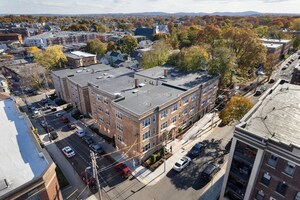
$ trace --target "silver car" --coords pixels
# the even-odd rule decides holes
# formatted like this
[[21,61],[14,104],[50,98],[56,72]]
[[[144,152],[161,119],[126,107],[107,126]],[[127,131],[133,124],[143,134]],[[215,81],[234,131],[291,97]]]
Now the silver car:
[[180,172],[191,162],[191,158],[190,158],[186,156],[185,156],[182,158],[178,161],[177,161],[173,167],[174,170]]

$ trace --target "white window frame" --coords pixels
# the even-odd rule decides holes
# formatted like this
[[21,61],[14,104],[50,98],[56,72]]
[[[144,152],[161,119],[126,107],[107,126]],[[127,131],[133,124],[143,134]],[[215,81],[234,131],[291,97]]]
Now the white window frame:
[[[296,166],[294,163],[288,162],[287,161],[285,168],[284,169],[284,173],[290,176],[293,176],[295,172]],[[287,169],[289,169],[289,167],[290,167],[292,171],[288,172],[287,173]]]
[[173,116],[175,117],[172,117],[170,121],[171,121],[172,124],[176,122],[177,120],[177,116]]
[[107,105],[108,105],[108,99],[106,98],[104,98],[103,103]]
[[99,94],[98,96],[97,94],[96,99],[98,102],[102,102],[102,98]]
[[197,94],[193,94],[192,97],[192,101],[195,101],[197,99],[198,95]]
[[161,124],[161,130],[163,130],[168,127],[168,122],[167,121]]
[[183,100],[183,105],[184,105],[188,104],[189,100],[189,97],[185,97]]
[[116,118],[122,120],[122,113],[118,111],[116,111]]
[[188,113],[188,109],[186,107],[182,112],[183,115],[187,115]]
[[123,128],[122,124],[118,123],[116,123],[116,127],[118,131],[123,132]]
[[123,141],[123,136],[119,135],[118,134],[117,139],[119,142],[123,142],[124,140]]
[[172,105],[172,108],[171,113],[173,113],[177,111],[178,109],[178,103],[176,103]]
[[143,129],[144,128],[149,127],[151,123],[151,119],[152,118],[149,117],[145,118],[142,122]]
[[109,115],[110,114],[108,109],[106,109],[105,112],[106,115]]
[[166,109],[162,111],[161,112],[161,119],[163,119],[167,117],[168,115],[168,110]]
[[145,140],[149,138],[150,138],[151,134],[150,135],[150,130],[149,130],[145,132],[142,137],[143,137],[143,140]]
[[151,147],[151,144],[149,143],[143,146],[143,152],[144,152],[148,151]]

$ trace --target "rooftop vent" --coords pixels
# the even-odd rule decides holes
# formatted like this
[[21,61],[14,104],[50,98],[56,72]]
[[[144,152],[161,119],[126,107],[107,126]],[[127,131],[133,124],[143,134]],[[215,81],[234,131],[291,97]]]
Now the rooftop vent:
[[140,82],[139,87],[142,87],[146,85],[145,83],[141,83]]
[[161,79],[165,79],[167,77],[163,76],[158,77]]
[[103,76],[100,76],[95,79],[103,79]]
[[107,73],[103,73],[104,76],[107,76],[109,74]]
[[119,96],[121,96],[121,93],[116,92],[116,93],[113,94],[118,97]]
[[113,78],[113,75],[108,75],[107,78]]
[[133,90],[132,93],[137,93],[138,92],[137,88],[136,90]]
[[73,74],[69,75],[66,76],[68,77],[73,77],[75,75]]
[[76,73],[80,73],[84,70],[77,70]]

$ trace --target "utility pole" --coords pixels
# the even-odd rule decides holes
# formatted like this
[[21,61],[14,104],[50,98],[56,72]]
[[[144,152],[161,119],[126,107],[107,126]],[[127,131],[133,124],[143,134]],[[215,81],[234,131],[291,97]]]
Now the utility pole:
[[100,200],[102,200],[101,188],[98,176],[97,168],[96,157],[94,152],[92,151],[90,151],[90,152],[92,163],[93,176],[96,180],[96,181],[98,188],[98,195]]

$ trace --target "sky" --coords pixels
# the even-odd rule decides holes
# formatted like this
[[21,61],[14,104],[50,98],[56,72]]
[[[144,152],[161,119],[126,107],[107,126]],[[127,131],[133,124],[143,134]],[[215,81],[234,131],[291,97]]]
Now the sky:
[[169,13],[182,12],[206,12],[210,13],[215,12],[231,12],[254,11],[265,13],[300,13],[300,0],[0,0],[0,14],[93,14],[116,13],[150,12],[165,12]]

